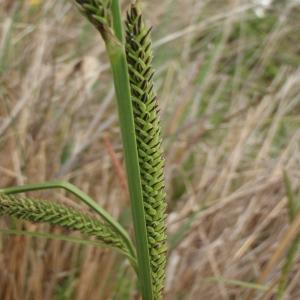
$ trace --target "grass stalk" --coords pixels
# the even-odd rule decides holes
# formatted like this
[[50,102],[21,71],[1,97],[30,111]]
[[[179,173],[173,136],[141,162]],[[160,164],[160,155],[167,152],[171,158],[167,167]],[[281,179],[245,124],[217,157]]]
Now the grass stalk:
[[[135,233],[136,251],[127,233],[121,225],[117,222],[90,197],[70,183],[58,181],[40,183],[8,188],[0,190],[3,208],[1,212],[28,220],[47,221],[47,213],[48,211],[50,224],[58,224],[57,214],[60,209],[51,203],[40,203],[36,200],[29,198],[15,197],[10,195],[24,192],[58,188],[62,188],[70,192],[99,214],[111,227],[120,239],[118,241],[125,244],[131,258],[137,258],[139,286],[144,300],[160,300],[164,284],[166,255],[165,214],[165,202],[162,153],[160,147],[161,143],[159,119],[157,113],[156,97],[153,92],[153,71],[150,64],[152,60],[151,43],[149,32],[143,24],[139,22],[131,27],[127,27],[127,31],[132,29],[132,37],[137,41],[141,38],[146,44],[141,43],[141,51],[145,51],[146,57],[140,57],[135,51],[134,40],[124,39],[124,32],[119,0],[74,0],[79,9],[99,31],[105,43],[111,66],[115,88],[128,182],[133,222]],[[146,66],[147,70],[143,70],[144,82],[136,81],[135,75],[141,70],[133,70],[137,66],[132,65],[128,66],[128,62],[133,62],[129,55],[136,55],[136,58],[142,66]],[[143,18],[134,8],[131,20],[135,22]],[[68,222],[70,228],[77,228],[77,224],[71,218],[71,213]],[[135,88],[141,89],[143,96],[141,100],[135,92]],[[147,110],[139,112],[136,106],[138,100],[141,107]],[[145,134],[145,142],[142,141]],[[137,28],[140,24],[142,28]],[[126,52],[132,46],[131,50]]]
[[107,49],[111,64],[115,87],[117,102],[123,145],[128,182],[135,235],[137,254],[137,258],[139,269],[139,281],[142,294],[144,300],[152,300],[153,296],[149,253],[143,198],[143,194],[138,157],[134,121],[129,81],[128,70],[124,45],[112,36],[107,42]]
[[131,205],[132,216],[135,234],[138,268],[139,283],[142,295],[144,300],[154,300],[151,272],[146,220],[143,198],[143,192],[140,169],[134,118],[129,77],[123,34],[123,23],[121,18],[120,5],[119,0],[101,0],[97,1],[89,0],[75,0],[80,10],[98,30],[104,39],[111,66],[115,88],[120,126],[124,152],[125,161]]
[[112,0],[112,8],[113,26],[114,32],[116,36],[122,44],[124,41],[124,35],[122,23],[121,13],[119,0]]

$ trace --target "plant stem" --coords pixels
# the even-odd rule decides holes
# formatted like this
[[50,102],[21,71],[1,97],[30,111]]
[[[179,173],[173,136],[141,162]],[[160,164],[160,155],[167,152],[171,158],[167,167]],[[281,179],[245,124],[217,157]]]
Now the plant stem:
[[[128,70],[124,45],[115,36],[111,36],[106,42],[107,50],[110,59],[115,86],[120,125],[124,149],[125,160],[131,204],[137,252],[137,259],[139,268],[138,273],[139,280],[142,296],[144,300],[153,300],[153,296],[149,252],[143,198],[143,194],[140,173],[137,148],[134,120],[130,89]],[[113,1],[114,29],[118,35],[122,32],[119,8],[118,0]]]
[[120,5],[118,0],[112,0],[112,6],[113,24],[114,32],[116,36],[120,41],[122,44],[124,41],[124,36],[122,23],[121,16]]
[[71,183],[62,181],[49,181],[51,182],[46,182],[34,184],[31,184],[0,189],[0,193],[9,194],[14,194],[32,191],[61,188],[69,192],[77,197],[96,212],[109,224],[118,232],[123,239],[127,246],[132,256],[135,257],[135,252],[134,247],[127,233],[121,225],[111,217],[109,213],[108,213],[102,208],[90,197],[85,193]]
[[137,253],[137,258],[139,269],[138,274],[144,300],[153,300],[150,267],[150,262],[148,248],[147,235],[143,202],[143,198],[138,160],[135,132],[133,117],[133,113],[129,88],[128,80],[127,65],[125,55],[125,51],[122,45],[118,43],[118,46],[109,47],[109,51],[115,85],[118,104],[119,118],[124,148],[125,159],[131,203],[131,207],[135,232]]

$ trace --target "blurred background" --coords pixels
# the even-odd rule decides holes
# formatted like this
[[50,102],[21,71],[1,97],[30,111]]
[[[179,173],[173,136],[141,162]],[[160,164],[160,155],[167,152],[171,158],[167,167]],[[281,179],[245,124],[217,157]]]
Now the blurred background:
[[[282,171],[287,171],[294,200],[300,201],[300,0],[153,0],[142,1],[147,22],[153,26],[154,62],[163,133],[166,164],[166,183],[168,206],[169,253],[166,294],[168,300],[275,299],[282,266],[288,261],[287,250],[293,239],[285,240],[291,233],[288,199]],[[0,0],[0,187],[58,179],[69,180],[93,197],[131,231],[129,203],[123,166],[122,150],[115,106],[113,85],[103,42],[94,29],[77,11],[71,1],[54,0]],[[109,250],[60,241],[3,234],[3,229],[15,228],[33,231],[77,235],[58,228],[21,222],[1,217],[0,222],[0,299],[6,300],[137,299],[135,276],[127,262],[118,254]],[[300,299],[300,255],[291,264],[284,299]],[[44,198],[68,201],[70,196],[60,191],[33,193]],[[129,1],[123,1],[123,12],[128,7]]]

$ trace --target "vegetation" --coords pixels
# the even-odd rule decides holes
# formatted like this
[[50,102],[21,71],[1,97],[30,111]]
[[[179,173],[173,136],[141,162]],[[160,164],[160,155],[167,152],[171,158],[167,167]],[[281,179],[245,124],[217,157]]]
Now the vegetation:
[[[22,220],[47,223],[81,231],[86,234],[95,236],[108,246],[114,247],[126,254],[136,270],[143,299],[158,300],[162,298],[165,277],[166,253],[165,212],[166,206],[164,188],[163,161],[161,149],[160,128],[157,112],[157,105],[153,92],[151,61],[151,41],[143,23],[141,13],[137,4],[132,4],[131,11],[128,15],[127,28],[127,48],[123,36],[123,30],[119,4],[119,0],[75,0],[79,9],[99,31],[105,42],[107,51],[111,64],[118,106],[120,124],[124,146],[125,159],[137,249],[135,250],[125,230],[105,211],[81,191],[69,184],[63,182],[57,185],[68,186],[70,191],[95,210],[112,228],[107,226],[85,216],[79,212],[58,204],[25,197],[11,196],[12,194],[39,189],[47,189],[57,187],[52,183],[43,183],[12,187],[0,190],[0,213],[15,217]],[[127,64],[127,59],[130,67],[130,73]],[[133,105],[135,109],[133,114]]]
[[[158,237],[147,225],[157,226],[154,215],[164,222],[164,204],[152,207],[151,188],[157,184],[156,201],[165,197],[160,180],[161,170],[140,162],[141,157],[164,164],[159,146],[162,139],[164,151],[168,215],[168,253],[166,282],[163,299],[297,299],[299,292],[299,220],[298,207],[299,181],[299,32],[300,9],[297,1],[281,0],[263,8],[258,2],[238,1],[140,1],[144,18],[140,17],[141,9],[129,7],[130,1],[122,1],[122,18],[136,35],[123,35],[117,1],[102,1],[96,12],[83,1],[77,1],[76,5],[89,22],[80,16],[70,1],[4,0],[0,16],[0,186],[5,194],[1,194],[0,243],[0,299],[87,299],[136,299],[142,291],[160,293],[161,287],[154,279],[164,280],[164,265],[165,243],[164,224]],[[146,242],[163,250],[161,264],[143,264],[146,277],[137,284],[139,260],[145,262],[148,250]],[[147,24],[153,25],[152,34],[155,72],[150,67],[152,56]],[[123,116],[133,116],[141,112],[142,119],[130,119],[131,130],[125,130]],[[134,161],[134,174],[127,188],[128,161]],[[150,141],[153,133],[157,133],[157,142],[146,148],[140,140]],[[145,218],[130,219],[143,211],[140,198],[146,200]],[[119,253],[105,248],[101,237],[114,244]],[[45,223],[43,211],[47,210],[57,225]],[[125,85],[117,86],[115,102],[112,77]],[[156,102],[157,93],[162,127],[160,133]],[[136,147],[125,136],[126,132],[136,137]],[[130,58],[132,54],[148,60],[146,64]],[[155,261],[159,250],[148,255],[149,260]],[[70,222],[69,215],[73,215],[83,224]],[[132,198],[133,183],[138,179],[137,191]],[[129,237],[141,234],[143,243]],[[130,103],[133,114],[124,113]],[[52,192],[43,189],[47,186],[34,182],[45,182]],[[149,191],[146,198],[140,191],[145,188]],[[130,84],[126,84],[126,74],[131,76]],[[131,215],[129,207],[137,208]],[[123,88],[127,89],[126,93],[118,93]],[[122,152],[122,134],[125,146]],[[18,206],[24,207],[21,215]],[[129,73],[124,72],[128,63]],[[156,237],[162,243],[153,242]]]

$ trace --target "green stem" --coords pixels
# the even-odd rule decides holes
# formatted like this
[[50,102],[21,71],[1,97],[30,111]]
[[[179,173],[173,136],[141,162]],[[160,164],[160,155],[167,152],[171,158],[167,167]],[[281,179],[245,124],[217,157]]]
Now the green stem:
[[[125,162],[126,166],[131,204],[137,251],[137,258],[139,269],[138,275],[142,294],[144,300],[153,300],[153,295],[151,275],[150,262],[145,215],[143,201],[143,196],[138,158],[137,146],[133,114],[128,73],[128,69],[124,45],[120,43],[116,37],[112,36],[106,41],[108,54],[111,62],[112,70],[115,86],[118,107],[119,119],[124,149]],[[116,17],[118,14],[114,14]]]
[[77,197],[96,212],[109,224],[118,232],[125,242],[132,256],[135,257],[135,252],[134,247],[127,233],[123,227],[116,221],[101,207],[90,197],[85,193],[71,183],[62,181],[49,181],[51,182],[46,182],[34,184],[30,184],[21,186],[10,187],[2,189],[0,189],[0,193],[9,194],[14,194],[32,191],[61,188],[69,192]]
[[118,0],[112,0],[112,7],[113,25],[114,31],[117,38],[123,43],[124,41],[124,36],[122,22],[121,16],[120,5]]

